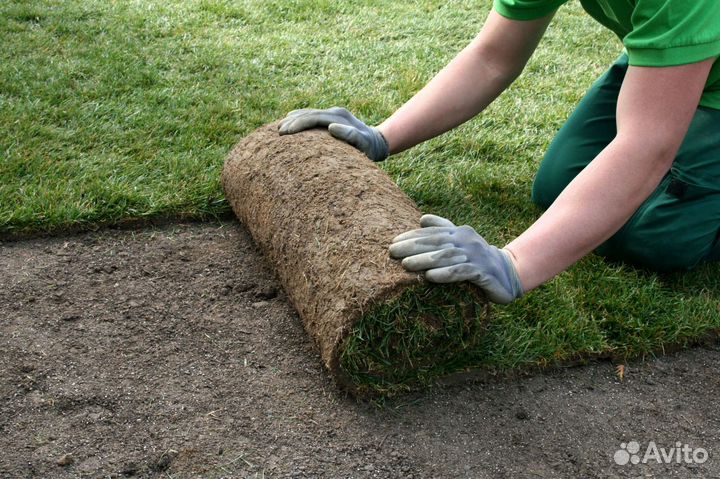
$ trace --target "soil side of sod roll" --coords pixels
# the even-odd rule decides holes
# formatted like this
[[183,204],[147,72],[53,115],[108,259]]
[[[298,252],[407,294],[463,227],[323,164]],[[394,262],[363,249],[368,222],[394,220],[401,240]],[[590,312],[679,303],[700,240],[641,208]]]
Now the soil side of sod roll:
[[436,285],[426,282],[421,275],[405,272],[400,264],[389,257],[388,248],[394,236],[419,226],[420,211],[383,171],[353,147],[331,137],[326,130],[313,130],[294,135],[279,136],[276,124],[269,124],[253,132],[236,145],[225,162],[222,179],[226,196],[239,220],[245,225],[273,267],[289,298],[319,349],[322,359],[339,386],[358,396],[393,395],[421,387],[441,377],[466,369],[469,354],[481,339],[490,305],[477,289],[467,285]]

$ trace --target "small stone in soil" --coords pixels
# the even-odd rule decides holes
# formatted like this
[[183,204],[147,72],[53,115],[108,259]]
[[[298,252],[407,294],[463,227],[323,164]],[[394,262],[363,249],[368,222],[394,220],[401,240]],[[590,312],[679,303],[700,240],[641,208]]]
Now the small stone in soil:
[[232,288],[238,293],[243,293],[249,291],[255,287],[256,285],[253,283],[242,283]]
[[74,457],[70,454],[69,453],[60,457],[57,461],[58,465],[63,467],[71,465],[74,461]]
[[153,469],[160,472],[166,471],[170,466],[172,462],[176,455],[168,453],[161,456],[157,462],[153,465]]
[[278,292],[275,287],[270,286],[268,287],[264,287],[260,289],[255,293],[255,297],[259,299],[268,300],[277,297]]
[[133,462],[129,462],[131,463],[126,464],[122,470],[121,473],[126,476],[132,476],[136,475],[139,469],[137,464]]
[[530,419],[529,413],[525,410],[523,409],[521,409],[517,411],[515,415],[518,420],[526,420]]

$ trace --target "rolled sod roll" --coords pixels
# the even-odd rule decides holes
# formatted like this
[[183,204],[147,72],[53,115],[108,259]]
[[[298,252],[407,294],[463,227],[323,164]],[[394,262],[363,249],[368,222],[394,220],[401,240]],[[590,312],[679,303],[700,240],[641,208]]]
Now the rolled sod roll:
[[226,196],[236,215],[263,251],[276,273],[285,291],[319,350],[323,361],[339,386],[358,396],[392,395],[427,385],[439,377],[466,370],[469,353],[480,341],[490,306],[478,289],[466,284],[437,285],[426,282],[421,274],[408,273],[388,253],[388,247],[396,235],[419,227],[420,211],[383,171],[356,149],[330,136],[326,130],[313,130],[293,135],[279,136],[276,123],[257,129],[235,146],[224,164],[222,181]]

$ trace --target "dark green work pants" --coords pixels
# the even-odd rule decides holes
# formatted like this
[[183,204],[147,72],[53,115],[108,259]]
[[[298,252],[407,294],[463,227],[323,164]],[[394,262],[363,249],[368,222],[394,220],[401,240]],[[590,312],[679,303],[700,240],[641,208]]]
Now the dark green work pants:
[[[597,253],[613,260],[619,260],[660,271],[692,268],[701,262],[720,260],[720,110],[699,107],[670,171],[652,194],[617,233],[597,249]],[[619,91],[628,66],[627,56],[623,55],[591,88],[553,141],[541,164],[533,185],[533,201],[542,208],[547,208],[578,173],[594,159],[616,136],[616,108]]]

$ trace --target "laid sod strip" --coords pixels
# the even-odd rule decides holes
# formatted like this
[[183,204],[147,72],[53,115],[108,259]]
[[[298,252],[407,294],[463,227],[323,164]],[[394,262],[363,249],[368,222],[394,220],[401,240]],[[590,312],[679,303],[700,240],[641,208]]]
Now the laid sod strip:
[[[297,108],[345,106],[371,124],[388,116],[445,65],[478,31],[492,3],[466,0],[446,2],[288,0],[129,0],[118,2],[99,0],[2,0],[0,8],[0,235],[96,227],[136,218],[176,217],[205,218],[229,213],[218,179],[228,149],[252,130]],[[575,6],[565,8],[512,94],[499,99],[490,113],[472,127],[413,151],[412,156],[434,164],[471,158],[495,144],[515,174],[530,174],[525,162],[538,153],[592,79],[611,61],[618,48]],[[443,173],[439,169],[436,176],[417,178],[418,184],[430,181],[442,189]]]
[[420,211],[388,176],[358,150],[334,138],[324,129],[280,137],[275,123],[257,130],[245,138],[234,148],[224,166],[222,179],[227,198],[236,214],[263,250],[310,335],[316,343],[325,364],[340,386],[357,395],[390,395],[426,384],[437,376],[462,368],[462,355],[479,341],[479,332],[488,315],[488,304],[477,289],[459,285],[436,286],[428,284],[421,275],[406,272],[399,263],[389,258],[388,247],[393,237],[419,225]]

